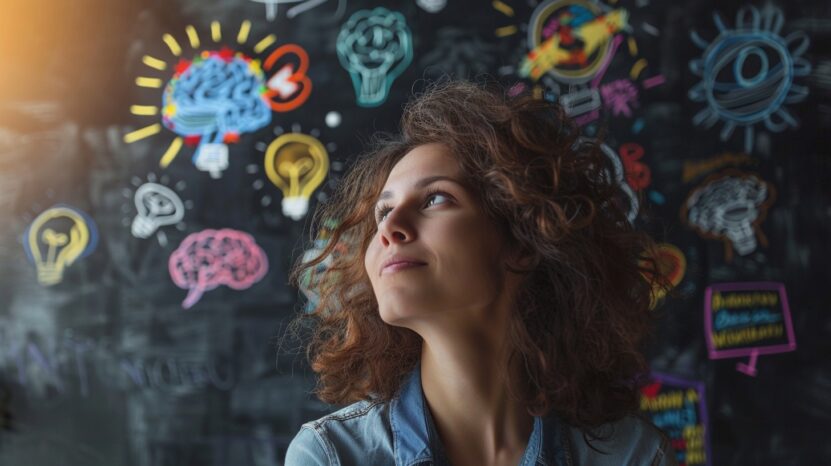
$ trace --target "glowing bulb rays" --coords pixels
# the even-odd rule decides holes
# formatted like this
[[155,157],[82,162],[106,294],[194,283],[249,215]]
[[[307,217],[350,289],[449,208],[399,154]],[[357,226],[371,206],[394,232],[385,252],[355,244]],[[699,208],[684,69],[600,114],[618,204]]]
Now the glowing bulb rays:
[[810,75],[812,64],[800,56],[808,49],[809,39],[803,31],[794,32],[783,38],[779,33],[784,23],[782,12],[775,7],[766,7],[761,11],[753,6],[745,6],[738,11],[734,29],[728,28],[718,13],[712,15],[719,32],[710,44],[695,31],[691,32],[691,40],[704,51],[701,58],[689,62],[690,71],[703,79],[688,91],[688,97],[695,102],[704,102],[707,106],[692,117],[695,125],[710,128],[720,119],[725,122],[719,136],[722,141],[729,140],[737,126],[744,126],[744,150],[750,154],[754,148],[755,124],[761,122],[770,132],[780,132],[790,127],[798,126],[797,120],[783,105],[803,101],[808,96],[808,88],[794,83],[794,78]]

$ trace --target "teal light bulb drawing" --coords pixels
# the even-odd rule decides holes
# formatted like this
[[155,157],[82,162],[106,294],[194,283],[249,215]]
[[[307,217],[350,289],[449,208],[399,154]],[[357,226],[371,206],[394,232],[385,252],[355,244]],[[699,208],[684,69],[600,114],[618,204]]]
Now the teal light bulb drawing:
[[357,98],[357,105],[364,107],[375,107],[381,105],[386,99],[393,81],[409,66],[413,58],[412,35],[402,14],[380,7],[370,10],[360,10],[354,13],[342,27],[337,39],[337,53],[342,66],[349,72]]

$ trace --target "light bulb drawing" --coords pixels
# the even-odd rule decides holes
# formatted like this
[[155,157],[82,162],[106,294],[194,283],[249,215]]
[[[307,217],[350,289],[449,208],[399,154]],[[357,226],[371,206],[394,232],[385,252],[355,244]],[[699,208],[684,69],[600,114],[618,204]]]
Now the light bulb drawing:
[[[285,44],[272,51],[264,60],[259,57],[277,41],[272,33],[253,45],[253,54],[243,53],[222,44],[222,26],[215,20],[211,25],[211,38],[214,43],[203,49],[202,40],[194,26],[186,26],[186,32],[190,45],[196,52],[190,57],[186,57],[177,39],[170,34],[164,34],[163,41],[178,62],[174,64],[145,54],[142,63],[152,69],[151,74],[172,71],[168,79],[152,76],[140,76],[136,78],[136,86],[161,90],[161,105],[134,105],[130,107],[131,114],[156,118],[157,122],[123,135],[127,144],[158,134],[164,127],[177,135],[162,156],[159,163],[165,169],[176,157],[183,145],[196,146],[192,160],[198,169],[209,173],[212,178],[219,178],[229,163],[229,145],[238,142],[243,134],[257,131],[270,123],[272,112],[286,112],[297,108],[307,100],[312,88],[311,81],[306,74],[309,63],[307,52],[297,44]],[[241,47],[247,43],[252,22],[242,21],[235,40]]]
[[701,58],[689,61],[690,70],[702,80],[687,92],[693,102],[702,102],[707,105],[692,118],[695,125],[710,128],[720,119],[725,122],[719,136],[721,141],[728,141],[737,126],[744,126],[744,151],[751,154],[754,146],[755,124],[762,123],[769,131],[778,132],[798,125],[796,118],[785,108],[785,104],[803,101],[808,96],[808,87],[795,84],[793,78],[810,75],[811,63],[801,56],[809,47],[809,37],[802,31],[795,31],[783,38],[779,33],[784,24],[784,17],[778,8],[767,6],[761,12],[755,6],[745,6],[737,12],[735,29],[728,28],[717,11],[712,16],[720,34],[709,44],[693,30],[690,38],[703,52]]
[[611,176],[611,181],[615,182],[628,199],[629,207],[627,210],[627,218],[630,223],[633,223],[637,217],[640,207],[637,195],[626,180],[624,167],[619,157],[612,148],[605,144],[601,144],[600,146],[604,155],[612,162],[614,173],[603,172],[605,176]]
[[184,218],[185,207],[183,202],[173,190],[161,184],[148,182],[141,185],[136,191],[134,198],[137,214],[132,223],[131,232],[136,238],[147,238],[155,232],[162,226],[176,224]]
[[342,27],[337,39],[337,52],[340,63],[349,72],[357,98],[357,105],[364,107],[375,107],[381,105],[386,99],[392,83],[411,63],[413,58],[412,35],[402,14],[390,11],[382,7],[378,7],[372,10],[360,10],[354,13]]
[[309,199],[314,190],[318,188],[328,173],[329,167],[329,157],[325,147],[319,140],[309,135],[297,133],[286,133],[275,139],[266,149],[264,165],[267,176],[271,182],[283,192],[282,208],[283,214],[295,220],[302,218],[308,211]]
[[65,268],[71,265],[81,258],[88,256],[97,247],[97,228],[91,218],[81,211],[67,205],[57,205],[46,210],[34,219],[24,234],[24,248],[28,259],[36,266],[38,282],[46,286],[54,285],[62,281]]
[[122,217],[121,223],[136,239],[145,239],[154,234],[160,246],[166,247],[168,243],[166,231],[168,226],[174,225],[176,230],[184,232],[187,228],[184,220],[188,211],[194,207],[193,201],[184,197],[184,191],[187,185],[183,179],[173,182],[167,174],[158,175],[153,172],[149,172],[145,179],[133,175],[130,182],[131,188],[121,189],[124,202],[121,206]]
[[[655,255],[651,258],[655,261],[655,268],[647,272],[643,271],[641,272],[647,279],[652,280],[656,278],[653,272],[655,272],[666,280],[671,289],[676,287],[682,280],[686,272],[687,265],[686,258],[682,251],[674,245],[669,243],[659,243],[654,251]],[[656,283],[654,284],[650,300],[650,309],[654,309],[658,304],[666,295],[668,290]],[[651,265],[643,259],[638,262],[645,267]]]
[[437,13],[444,9],[447,3],[447,0],[416,0],[416,4],[425,11],[432,13]]
[[725,247],[725,260],[731,262],[734,248],[739,255],[745,256],[756,250],[758,241],[766,245],[767,241],[759,226],[766,216],[768,209],[775,197],[775,191],[772,185],[754,175],[745,174],[729,168],[722,173],[710,176],[698,187],[689,194],[681,209],[681,220],[690,226],[703,237],[723,240]]

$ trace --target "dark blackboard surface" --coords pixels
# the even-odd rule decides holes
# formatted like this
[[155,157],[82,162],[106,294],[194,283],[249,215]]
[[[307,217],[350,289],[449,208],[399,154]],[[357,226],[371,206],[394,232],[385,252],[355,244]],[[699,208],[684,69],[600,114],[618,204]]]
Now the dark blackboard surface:
[[[676,269],[678,295],[663,302],[666,315],[649,355],[657,383],[644,393],[644,408],[672,435],[686,464],[737,465],[831,464],[831,393],[828,240],[831,235],[831,144],[831,7],[820,1],[777,2],[620,0],[605,2],[372,2],[335,0],[317,2],[217,1],[37,1],[8,4],[0,20],[4,64],[0,79],[0,367],[0,465],[279,465],[300,424],[336,409],[309,395],[315,383],[297,339],[283,338],[287,322],[307,304],[307,296],[287,284],[288,268],[309,246],[308,219],[375,131],[395,131],[402,104],[429,81],[445,74],[467,78],[490,76],[517,92],[524,90],[566,104],[588,137],[605,128],[608,153],[622,165],[621,179],[641,201],[632,221],[667,244],[667,263]],[[195,70],[200,52],[239,52],[261,63],[285,44],[297,44],[305,54],[311,91],[303,101],[296,89],[275,100],[292,102],[293,109],[268,110],[268,122],[227,142],[228,165],[216,178],[196,166],[192,157],[216,130],[195,143],[165,125],[150,135],[140,131],[162,122],[162,95],[182,58]],[[357,12],[381,6],[400,14],[412,44],[412,58],[377,105],[361,101],[336,49],[341,28]],[[293,217],[281,208],[285,195],[269,178],[264,165],[270,144],[287,132],[311,135],[327,149],[326,179],[310,195],[308,209]],[[716,341],[705,327],[707,287],[758,284],[785,290],[788,311],[726,310],[735,320],[759,311],[773,320],[781,339],[767,339],[722,316]],[[183,243],[203,245],[215,240],[242,253],[250,268],[240,281],[217,279],[216,288],[177,286],[170,260]],[[601,37],[596,51],[562,45],[572,63],[546,67],[538,80],[522,71],[536,24],[541,35],[566,41],[582,24],[625,13],[624,24]],[[29,240],[32,227],[47,225],[71,241],[71,218],[81,219],[82,254],[59,273],[38,270]],[[135,233],[136,193],[146,183],[168,187],[181,200],[182,219],[145,234]],[[673,390],[697,406],[691,417],[658,400],[671,400]],[[269,78],[285,65],[295,73],[305,58],[291,53],[277,57]],[[734,339],[741,357],[710,344]],[[183,142],[169,164],[161,161],[179,135]],[[157,87],[137,86],[137,78],[158,79]],[[166,33],[182,48],[179,57],[173,55]],[[177,269],[185,282],[190,265],[185,260]],[[259,41],[273,34],[275,40],[258,51]]]

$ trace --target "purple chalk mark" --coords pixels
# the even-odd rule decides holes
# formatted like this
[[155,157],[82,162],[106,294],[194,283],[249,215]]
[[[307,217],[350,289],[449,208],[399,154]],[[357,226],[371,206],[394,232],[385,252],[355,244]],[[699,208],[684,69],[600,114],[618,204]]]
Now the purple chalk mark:
[[756,377],[757,373],[756,365],[758,357],[758,351],[755,350],[751,352],[749,363],[747,364],[741,362],[737,363],[736,367],[738,371],[742,372],[749,376]]
[[599,118],[599,111],[600,110],[596,109],[588,113],[583,114],[574,118],[574,119],[578,126],[583,126]]
[[194,305],[201,298],[204,293],[205,289],[198,286],[196,286],[189,289],[186,298],[182,303],[182,307],[185,309],[188,309]]
[[517,82],[519,83],[514,84],[508,91],[507,93],[509,97],[514,97],[518,95],[526,89],[526,85],[521,82]]
[[700,381],[691,381],[667,374],[652,372],[651,375],[653,379],[662,383],[683,388],[692,388],[696,390],[699,396],[699,412],[701,419],[701,423],[704,427],[706,460],[706,465],[709,466],[712,457],[710,447],[710,429],[706,399],[705,388],[705,384]]
[[644,89],[648,89],[665,83],[667,81],[663,75],[657,75],[644,80],[642,84]]
[[594,79],[592,79],[590,87],[597,88],[613,58],[619,46],[623,40],[623,36],[619,34],[615,35],[612,41],[610,49],[607,53],[603,63],[596,74]]
[[[705,289],[705,335],[710,359],[717,359],[749,356],[751,359],[747,365],[743,365],[739,370],[744,373],[755,376],[756,370],[756,358],[761,354],[773,354],[794,351],[797,346],[792,324],[790,311],[784,284],[779,282],[736,282],[728,283],[712,284]],[[712,296],[714,291],[724,292],[729,291],[769,291],[772,290],[778,292],[782,308],[782,313],[788,339],[787,343],[766,346],[738,348],[726,350],[717,350],[712,337],[713,330],[712,325]]]
[[559,22],[557,18],[552,18],[544,28],[541,35],[543,39],[547,39],[551,37],[555,33],[559,27]]

